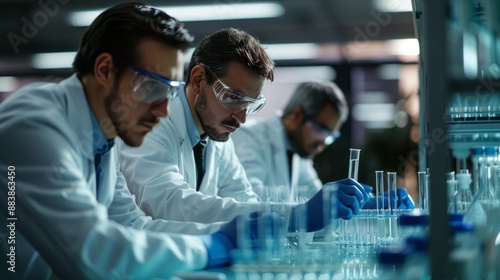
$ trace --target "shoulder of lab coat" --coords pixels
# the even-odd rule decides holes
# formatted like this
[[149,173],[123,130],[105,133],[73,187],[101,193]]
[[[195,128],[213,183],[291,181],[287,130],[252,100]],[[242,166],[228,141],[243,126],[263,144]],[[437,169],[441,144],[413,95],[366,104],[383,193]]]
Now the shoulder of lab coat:
[[[143,214],[133,203],[120,174],[116,172],[117,168],[114,148],[103,163],[104,174],[114,173],[105,177],[97,201],[95,190],[95,172],[93,167],[92,130],[87,103],[80,83],[75,75],[59,84],[37,84],[15,93],[0,106],[0,135],[9,135],[1,139],[0,169],[5,170],[10,166],[15,166],[15,214],[19,219],[16,223],[16,250],[23,253],[16,256],[16,267],[25,277],[51,275],[49,265],[60,278],[80,278],[97,279],[122,278],[126,275],[134,275],[139,278],[168,277],[175,271],[202,269],[207,261],[206,250],[201,240],[193,236],[158,233],[153,231],[170,231],[179,223],[154,222]],[[0,185],[7,187],[7,176],[0,176]],[[0,194],[0,200],[7,201],[7,192],[5,188]],[[0,216],[6,221],[7,208],[2,206]],[[0,236],[8,236],[7,227],[1,227]],[[5,247],[0,246],[3,255]]]
[[195,163],[191,144],[188,135],[183,107],[179,98],[172,101],[169,116],[160,120],[160,124],[156,127],[146,137],[142,146],[134,148],[124,145],[120,146],[120,165],[131,192],[135,195],[138,203],[142,210],[153,217],[181,221],[190,221],[208,223],[231,221],[236,215],[259,210],[258,197],[252,190],[245,173],[234,152],[234,147],[232,141],[222,142],[208,141],[205,158],[205,174],[200,187],[200,191],[196,191]]
[[275,196],[269,188],[271,187],[276,188],[281,192],[280,198],[286,200],[291,199],[290,195],[296,194],[298,186],[306,186],[306,192],[305,197],[310,198],[320,189],[322,185],[314,168],[312,160],[303,158],[294,153],[293,160],[293,171],[289,170],[288,160],[284,127],[281,120],[281,116],[275,115],[268,118],[262,119],[255,119],[244,125],[232,135],[236,148],[236,152],[240,161],[244,168],[254,190],[260,197]]

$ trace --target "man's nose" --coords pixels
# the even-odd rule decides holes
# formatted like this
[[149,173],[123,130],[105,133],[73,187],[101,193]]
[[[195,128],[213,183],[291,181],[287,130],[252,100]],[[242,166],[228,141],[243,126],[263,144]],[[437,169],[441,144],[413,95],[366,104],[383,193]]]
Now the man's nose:
[[244,124],[246,121],[247,113],[247,109],[236,112],[232,114],[233,118],[237,120],[240,124]]

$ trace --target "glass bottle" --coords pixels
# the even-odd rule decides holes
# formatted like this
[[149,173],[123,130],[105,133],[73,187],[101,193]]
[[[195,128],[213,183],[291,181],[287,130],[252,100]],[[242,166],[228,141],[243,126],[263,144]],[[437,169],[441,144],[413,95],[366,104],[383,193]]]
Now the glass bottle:
[[457,190],[457,182],[455,178],[455,172],[452,171],[447,173],[447,187],[448,207],[448,213],[454,213],[455,205],[455,198]]
[[473,180],[473,189],[472,191],[474,195],[476,195],[478,191],[479,187],[479,168],[480,164],[482,164],[484,160],[484,147],[476,147],[472,148],[472,153],[471,158],[473,166],[472,168]]
[[458,188],[455,197],[454,213],[463,214],[467,213],[471,203],[472,203],[473,197],[472,193],[470,189],[471,179],[470,173],[460,173],[456,175],[456,177],[458,184]]
[[479,190],[471,204],[469,210],[464,217],[464,221],[473,223],[487,236],[498,233],[500,226],[497,215],[500,211],[500,200],[496,197],[492,187],[491,167],[486,164],[481,164],[479,168],[479,177],[480,185]]

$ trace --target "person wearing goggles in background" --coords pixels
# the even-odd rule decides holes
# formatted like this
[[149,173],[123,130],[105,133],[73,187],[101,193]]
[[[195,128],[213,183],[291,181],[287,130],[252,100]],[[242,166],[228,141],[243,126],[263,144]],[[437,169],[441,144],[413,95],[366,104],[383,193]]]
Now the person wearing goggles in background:
[[[238,157],[246,172],[255,192],[261,197],[278,198],[284,201],[290,201],[299,195],[306,199],[313,197],[321,188],[322,184],[313,165],[313,158],[340,137],[340,129],[348,117],[349,109],[343,93],[335,83],[326,81],[322,82],[304,82],[298,85],[282,112],[268,118],[251,120],[232,135]],[[338,199],[340,203],[338,217],[349,218],[361,208],[376,206],[375,199],[371,199],[364,204],[357,207],[341,207],[350,204],[347,199],[343,198],[344,193],[339,190]],[[413,204],[405,189],[399,189],[398,208],[413,208]],[[371,187],[363,185],[366,192],[370,193]],[[278,190],[268,190],[269,186],[279,188]]]

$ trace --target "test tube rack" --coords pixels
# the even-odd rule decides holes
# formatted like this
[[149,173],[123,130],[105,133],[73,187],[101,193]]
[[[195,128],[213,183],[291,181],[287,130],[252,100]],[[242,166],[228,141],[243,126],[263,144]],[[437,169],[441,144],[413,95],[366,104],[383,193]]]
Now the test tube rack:
[[375,253],[379,251],[382,247],[393,245],[399,241],[400,233],[398,222],[398,216],[409,213],[413,210],[391,209],[393,210],[381,210],[361,209],[359,214],[355,215],[349,220],[339,219],[337,228],[335,232],[338,237],[339,254],[344,255],[355,255]]

